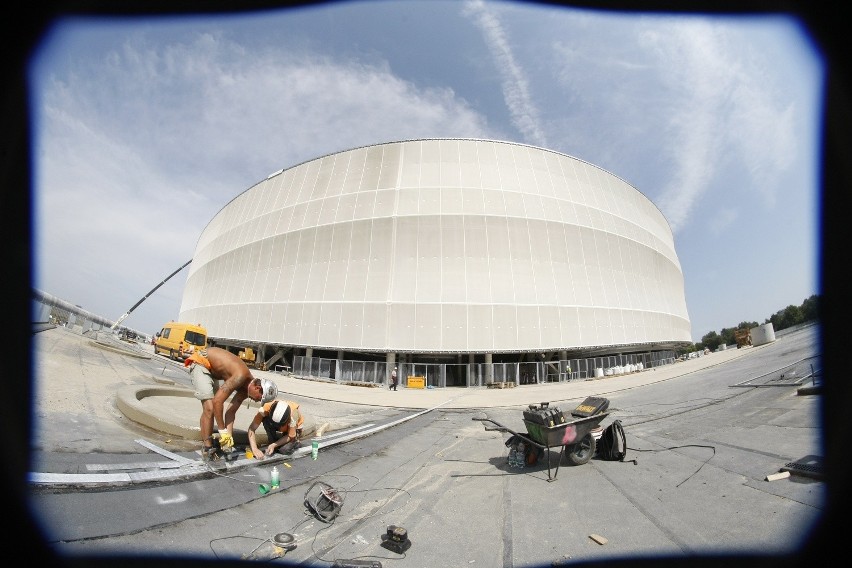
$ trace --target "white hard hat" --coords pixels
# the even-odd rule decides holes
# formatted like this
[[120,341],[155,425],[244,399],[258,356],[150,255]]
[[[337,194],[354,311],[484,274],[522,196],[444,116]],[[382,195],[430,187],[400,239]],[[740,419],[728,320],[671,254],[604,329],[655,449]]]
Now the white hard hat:
[[273,400],[277,397],[278,393],[278,389],[276,384],[272,381],[268,379],[261,378],[262,397],[260,403],[264,404]]
[[280,401],[274,405],[275,407],[272,413],[272,420],[277,423],[289,422],[290,406],[286,401]]

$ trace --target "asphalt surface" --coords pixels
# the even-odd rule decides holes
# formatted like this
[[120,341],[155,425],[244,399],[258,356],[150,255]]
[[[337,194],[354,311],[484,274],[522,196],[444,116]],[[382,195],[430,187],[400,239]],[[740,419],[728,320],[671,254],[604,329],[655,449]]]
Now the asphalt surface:
[[[49,544],[63,560],[171,560],[178,558],[225,561],[262,560],[285,564],[328,566],[338,559],[416,566],[551,566],[577,562],[664,555],[695,559],[708,554],[759,554],[776,562],[796,554],[825,509],[829,494],[823,477],[816,328],[800,330],[761,347],[728,350],[656,370],[571,383],[521,386],[510,389],[388,389],[347,386],[275,375],[281,397],[300,401],[314,429],[326,425],[317,461],[306,447],[287,458],[205,466],[197,462],[197,442],[149,427],[164,415],[172,416],[163,429],[196,423],[201,405],[186,396],[148,397],[148,418],[132,421],[119,408],[119,397],[152,388],[187,389],[182,367],[141,351],[131,354],[66,328],[36,334],[37,404],[29,502]],[[609,462],[597,456],[584,465],[571,466],[552,449],[533,467],[518,469],[507,465],[506,433],[487,429],[483,417],[522,433],[522,409],[543,400],[568,411],[589,395],[609,398],[611,411],[601,425],[620,418],[629,437],[627,462]],[[332,523],[323,522],[309,510],[323,483],[344,497]],[[411,547],[400,553],[381,546],[389,526],[406,527]],[[274,464],[281,472],[282,488],[263,494]],[[241,407],[236,425],[247,424],[254,412]],[[274,539],[292,536],[296,549],[287,550]]]

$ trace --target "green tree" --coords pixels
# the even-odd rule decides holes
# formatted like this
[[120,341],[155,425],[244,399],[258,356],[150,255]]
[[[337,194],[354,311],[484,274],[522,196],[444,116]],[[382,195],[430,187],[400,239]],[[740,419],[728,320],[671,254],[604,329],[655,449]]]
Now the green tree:
[[735,328],[722,328],[720,335],[720,344],[729,345],[736,343],[734,334],[736,330]]
[[819,319],[819,295],[813,295],[806,299],[805,299],[801,306],[803,321],[814,321]]
[[719,346],[722,342],[722,337],[714,331],[712,331],[702,337],[701,345],[705,348],[715,351]]
[[789,306],[773,315],[771,319],[772,324],[775,331],[779,331],[791,327],[798,325],[804,322],[801,308],[799,306],[789,305]]

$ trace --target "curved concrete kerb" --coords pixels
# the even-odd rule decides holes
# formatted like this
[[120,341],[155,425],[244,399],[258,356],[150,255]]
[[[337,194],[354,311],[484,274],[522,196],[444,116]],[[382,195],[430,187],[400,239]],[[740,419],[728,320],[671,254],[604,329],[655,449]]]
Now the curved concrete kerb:
[[[129,419],[155,430],[188,439],[200,440],[200,428],[198,424],[200,413],[200,403],[195,399],[191,390],[180,387],[160,385],[148,386],[130,385],[119,390],[116,403],[119,410]],[[179,407],[188,410],[191,404],[195,410],[194,415],[190,415],[185,411],[178,413],[173,412]]]

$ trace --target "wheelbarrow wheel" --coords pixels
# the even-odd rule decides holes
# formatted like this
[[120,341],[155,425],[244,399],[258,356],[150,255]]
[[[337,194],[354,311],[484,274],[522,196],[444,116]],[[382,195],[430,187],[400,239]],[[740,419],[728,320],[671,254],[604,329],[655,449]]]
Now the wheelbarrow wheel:
[[573,465],[582,465],[587,463],[596,452],[596,441],[590,432],[581,441],[568,447],[566,451],[568,462]]

